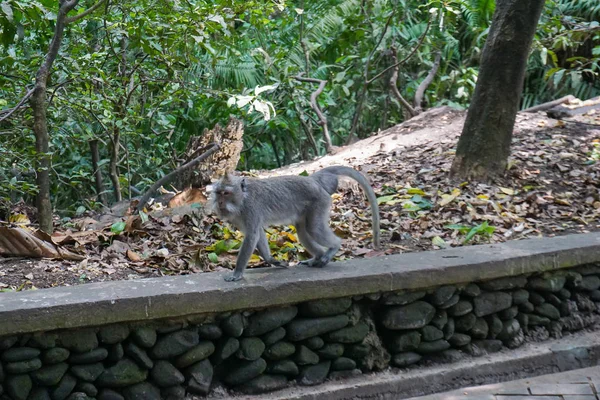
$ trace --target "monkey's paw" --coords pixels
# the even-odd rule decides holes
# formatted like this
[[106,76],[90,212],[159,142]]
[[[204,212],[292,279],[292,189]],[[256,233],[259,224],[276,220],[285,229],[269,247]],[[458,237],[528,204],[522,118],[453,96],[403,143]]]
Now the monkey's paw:
[[274,260],[270,262],[270,266],[271,265],[275,267],[288,268],[289,266],[289,264],[288,263],[283,261]]
[[312,259],[304,260],[299,262],[299,265],[307,266],[308,267],[312,267],[315,260],[314,258],[310,258]]
[[230,275],[226,275],[224,278],[225,281],[230,282],[238,281],[242,279],[242,275],[236,276],[236,274],[232,274]]

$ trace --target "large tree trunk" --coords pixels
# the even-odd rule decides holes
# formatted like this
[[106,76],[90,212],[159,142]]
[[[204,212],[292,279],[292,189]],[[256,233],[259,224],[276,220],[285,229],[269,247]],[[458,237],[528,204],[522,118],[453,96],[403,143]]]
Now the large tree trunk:
[[46,112],[46,102],[47,84],[53,63],[58,54],[67,20],[67,14],[77,5],[78,0],[63,1],[61,3],[57,17],[54,34],[44,61],[37,73],[34,91],[30,100],[34,118],[33,129],[36,140],[37,161],[35,167],[37,175],[36,180],[38,191],[36,202],[40,229],[48,233],[52,233],[53,228],[52,207],[50,199],[50,177],[51,157],[49,153],[49,137]]
[[540,15],[544,4],[544,0],[498,0],[489,34],[482,55],[480,71],[474,95],[472,99],[451,170],[451,176],[463,179],[485,179],[504,172],[509,154],[513,128],[520,101],[529,51]]

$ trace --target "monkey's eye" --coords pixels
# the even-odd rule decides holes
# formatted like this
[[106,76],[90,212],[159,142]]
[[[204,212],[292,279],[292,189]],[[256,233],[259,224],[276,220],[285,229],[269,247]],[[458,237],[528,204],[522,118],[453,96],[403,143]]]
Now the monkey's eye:
[[222,195],[227,196],[228,196],[232,193],[229,191],[224,191],[223,190]]

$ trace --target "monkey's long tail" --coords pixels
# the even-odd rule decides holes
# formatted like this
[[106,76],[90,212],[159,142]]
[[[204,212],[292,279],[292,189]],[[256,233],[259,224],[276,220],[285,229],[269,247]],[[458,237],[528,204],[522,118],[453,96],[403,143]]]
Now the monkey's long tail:
[[336,176],[347,176],[357,181],[365,193],[371,207],[372,217],[373,241],[375,250],[380,248],[380,221],[379,210],[376,196],[370,184],[365,176],[361,173],[349,167],[343,166],[330,166],[318,171],[310,176],[315,179],[331,194],[337,190],[337,179],[335,179],[335,186],[332,180],[326,178],[328,174]]

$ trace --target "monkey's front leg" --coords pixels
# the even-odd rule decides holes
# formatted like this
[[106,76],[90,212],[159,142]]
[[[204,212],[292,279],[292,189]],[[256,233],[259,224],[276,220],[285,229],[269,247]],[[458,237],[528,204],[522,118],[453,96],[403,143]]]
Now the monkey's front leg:
[[237,259],[236,263],[236,267],[233,274],[225,276],[224,279],[229,282],[241,280],[246,267],[250,259],[253,252],[257,245],[261,232],[255,229],[256,230],[250,231],[245,233],[245,237],[241,246]]
[[271,254],[269,246],[267,237],[265,232],[261,232],[259,236],[257,247],[259,254],[263,259],[267,263],[273,266],[287,268],[288,264],[285,262],[276,260]]

